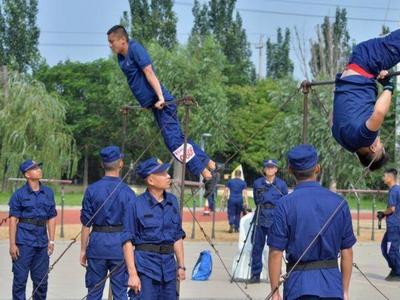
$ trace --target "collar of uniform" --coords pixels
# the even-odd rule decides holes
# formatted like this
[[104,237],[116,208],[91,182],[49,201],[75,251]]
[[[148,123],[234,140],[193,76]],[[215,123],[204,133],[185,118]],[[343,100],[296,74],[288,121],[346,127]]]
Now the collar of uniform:
[[295,190],[298,189],[312,187],[317,187],[321,186],[319,182],[317,181],[303,181],[305,182],[300,182],[300,183],[296,185]]
[[103,178],[101,179],[112,181],[121,181],[121,177],[107,176],[103,176]]
[[163,195],[163,201],[159,202],[155,199],[153,195],[147,190],[145,191],[146,195],[149,202],[150,207],[152,208],[158,204],[162,205],[163,206],[167,205],[172,203],[168,196],[167,198],[167,194],[164,190]]
[[277,179],[277,178],[275,175],[273,182],[272,183],[268,181],[267,177],[264,177],[264,181],[262,181],[266,184],[272,184],[276,185]]
[[[27,190],[29,193],[35,193],[35,191],[34,192],[28,183],[27,181],[25,185]],[[39,181],[39,190],[37,191],[36,192],[44,192],[42,186],[42,185]]]

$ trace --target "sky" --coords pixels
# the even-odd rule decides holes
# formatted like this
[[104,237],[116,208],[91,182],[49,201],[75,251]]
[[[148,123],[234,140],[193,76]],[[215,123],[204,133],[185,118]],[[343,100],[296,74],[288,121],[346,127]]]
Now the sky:
[[[305,78],[299,64],[297,41],[294,35],[294,28],[297,28],[305,45],[306,52],[309,52],[309,39],[315,39],[316,25],[323,23],[323,16],[334,16],[336,7],[346,8],[348,15],[348,28],[351,39],[356,43],[379,35],[383,24],[387,25],[392,30],[398,29],[400,17],[400,2],[392,0],[302,0],[237,0],[236,8],[242,17],[244,26],[251,46],[253,63],[259,73],[259,51],[256,47],[260,44],[261,35],[264,42],[269,38],[274,42],[276,38],[276,31],[278,27],[288,27],[292,31],[291,48],[291,57],[295,64],[294,76],[298,79]],[[39,43],[39,50],[50,66],[67,59],[75,61],[87,62],[106,57],[110,55],[105,33],[112,26],[119,23],[123,11],[129,10],[128,0],[39,0],[39,12],[37,22],[41,32]],[[186,43],[193,24],[193,16],[191,11],[194,0],[180,0],[174,2],[174,10],[178,18],[177,29],[177,36],[180,43]],[[262,75],[265,75],[265,46],[262,50]],[[200,0],[201,3],[209,1]]]

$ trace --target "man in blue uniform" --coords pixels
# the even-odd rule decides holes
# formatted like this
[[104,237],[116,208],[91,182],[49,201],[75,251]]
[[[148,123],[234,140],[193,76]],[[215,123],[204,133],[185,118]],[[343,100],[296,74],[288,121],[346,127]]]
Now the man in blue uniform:
[[29,272],[33,283],[33,291],[37,290],[33,296],[33,300],[46,299],[48,282],[49,256],[53,253],[57,211],[56,213],[54,194],[50,188],[43,185],[40,181],[42,177],[41,163],[37,163],[32,160],[26,160],[20,166],[20,170],[28,182],[15,192],[12,196],[9,203],[9,210],[10,222],[9,231],[10,253],[13,263],[12,269],[14,274],[12,292],[14,300],[25,300],[25,293],[27,280]]
[[382,253],[385,258],[386,259],[391,270],[389,274],[385,279],[388,281],[400,281],[400,187],[397,183],[397,169],[389,169],[385,171],[383,179],[384,183],[389,187],[389,193],[386,211],[378,212],[382,218],[386,216],[387,229],[382,241]]
[[130,293],[131,299],[151,300],[155,299],[164,300],[172,300],[177,299],[176,280],[185,280],[185,271],[183,245],[184,231],[182,230],[180,213],[178,202],[174,195],[165,191],[170,187],[171,180],[167,170],[171,166],[167,163],[161,164],[153,157],[139,164],[137,171],[138,175],[143,178],[147,186],[147,190],[132,204],[127,215],[126,225],[122,239],[125,259],[129,275],[128,285],[131,289]]
[[86,274],[85,279],[88,290],[88,295],[87,299],[102,299],[103,291],[105,283],[103,280],[107,275],[108,272],[112,272],[110,279],[111,283],[111,287],[114,299],[127,299],[127,282],[128,278],[124,262],[121,242],[120,237],[123,230],[123,216],[127,209],[129,203],[136,201],[135,194],[128,185],[121,181],[120,173],[123,167],[123,156],[118,146],[109,146],[102,149],[100,153],[105,174],[103,178],[87,187],[82,203],[81,218],[82,227],[81,242],[80,262],[82,266],[86,267]]
[[[282,198],[275,210],[274,221],[268,236],[269,256],[269,272],[272,291],[277,288],[280,276],[283,251],[286,251],[286,258],[288,262],[286,270],[291,273],[284,283],[284,299],[288,300],[297,299],[349,299],[349,286],[352,269],[353,254],[352,247],[355,243],[356,239],[353,233],[351,216],[347,201],[340,196],[322,187],[317,180],[320,169],[316,149],[310,145],[300,145],[291,149],[288,153],[289,170],[295,177],[297,184],[293,192]],[[273,295],[274,300],[281,299],[278,289]],[[340,253],[340,271],[338,267],[338,257]],[[311,242],[318,236],[312,246]],[[325,224],[327,224],[324,230],[320,233]],[[311,245],[305,253],[303,252]],[[300,258],[300,262],[295,266]]]
[[227,208],[229,227],[229,233],[235,232],[239,232],[240,217],[243,207],[243,197],[245,200],[244,204],[247,209],[248,205],[247,185],[245,181],[241,179],[241,171],[236,169],[235,174],[235,178],[229,180],[226,185],[223,197],[224,201],[228,198]]
[[[183,162],[184,135],[181,129],[177,113],[177,109],[176,105],[168,102],[175,99],[170,93],[159,81],[153,69],[151,58],[144,47],[135,40],[129,40],[127,32],[123,26],[117,25],[111,28],[107,33],[110,47],[118,56],[118,61],[121,69],[127,77],[129,86],[134,96],[143,108],[151,108],[158,126],[161,130],[166,146],[178,161]],[[216,165],[198,145],[189,139],[187,146],[186,163],[191,173],[197,176],[202,175],[206,182],[206,190],[204,196],[206,198],[215,190],[219,175],[216,171]]]
[[268,159],[264,161],[263,177],[256,179],[253,185],[253,195],[256,206],[255,219],[253,222],[255,229],[253,233],[251,267],[251,277],[249,283],[256,283],[260,282],[260,276],[262,269],[262,253],[264,249],[267,234],[273,223],[273,218],[275,207],[279,203],[281,198],[288,193],[287,184],[283,180],[276,176],[278,169],[278,162],[274,159]]
[[[394,78],[388,77],[388,70],[400,62],[400,30],[397,30],[386,36],[365,41],[357,45],[354,49],[347,66],[344,72],[336,75],[336,86],[334,100],[332,133],[337,142],[348,151],[356,153],[361,163],[372,171],[381,167],[388,159],[384,146],[380,140],[379,131],[389,110],[394,88]],[[377,99],[378,90],[375,78],[381,83],[383,90]]]

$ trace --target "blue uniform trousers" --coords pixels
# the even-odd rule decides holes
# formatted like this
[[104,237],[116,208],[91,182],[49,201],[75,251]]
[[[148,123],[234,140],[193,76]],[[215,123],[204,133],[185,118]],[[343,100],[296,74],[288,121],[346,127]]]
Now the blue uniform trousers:
[[[165,106],[161,111],[156,108],[152,109],[154,116],[160,129],[165,143],[170,152],[173,153],[177,149],[184,144],[184,135],[181,129],[177,114],[177,108],[175,104]],[[205,152],[201,150],[199,146],[192,141],[190,139],[187,143],[192,145],[195,155],[187,164],[188,169],[192,174],[197,176],[201,174],[201,173],[207,165],[210,159]]]
[[228,202],[227,210],[228,216],[229,225],[233,226],[238,229],[239,227],[241,214],[243,207],[243,202],[242,200],[238,201],[236,201],[229,199]]
[[[394,226],[388,227],[381,244],[382,253],[384,257],[388,263],[389,267],[395,272],[395,274],[400,276],[400,227]],[[388,244],[390,244],[389,252],[388,249]]]
[[137,295],[131,289],[129,293],[130,300],[176,300],[177,298],[176,284],[176,280],[172,280],[167,282],[161,282],[153,279],[143,274],[139,274],[140,279],[141,283],[141,290]]
[[362,42],[355,47],[349,61],[351,63],[355,63],[360,66],[366,71],[374,75],[378,75],[381,70],[388,70],[393,67],[400,62],[400,31],[399,29],[386,36],[372,39]]
[[106,278],[108,271],[114,270],[110,278],[111,282],[111,287],[114,300],[120,300],[127,299],[127,286],[128,276],[125,264],[123,260],[116,260],[94,259],[89,258],[86,273],[85,279],[88,290],[87,300],[95,300],[102,299],[103,291],[105,283],[104,278]]
[[261,273],[263,264],[262,259],[262,255],[265,245],[266,239],[269,229],[270,228],[266,227],[258,225],[259,226],[255,226],[254,238],[253,242],[251,264],[251,275],[254,276],[259,276]]
[[341,298],[337,298],[329,297],[330,298],[325,297],[321,297],[309,295],[304,295],[306,296],[303,296],[297,299],[298,300],[341,300]]
[[26,300],[25,293],[27,280],[29,271],[33,284],[33,290],[35,290],[40,282],[40,286],[33,297],[34,300],[45,300],[47,292],[48,278],[47,274],[49,267],[49,259],[47,247],[32,247],[24,245],[18,245],[19,251],[19,258],[13,262],[12,270],[14,274],[12,292],[14,300]]

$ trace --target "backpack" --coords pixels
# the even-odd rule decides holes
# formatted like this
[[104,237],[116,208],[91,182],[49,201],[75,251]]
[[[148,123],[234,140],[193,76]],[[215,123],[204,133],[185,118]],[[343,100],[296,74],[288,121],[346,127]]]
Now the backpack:
[[199,257],[196,263],[192,273],[192,280],[199,281],[204,281],[208,280],[212,272],[212,258],[211,253],[209,250],[205,250],[201,252]]

